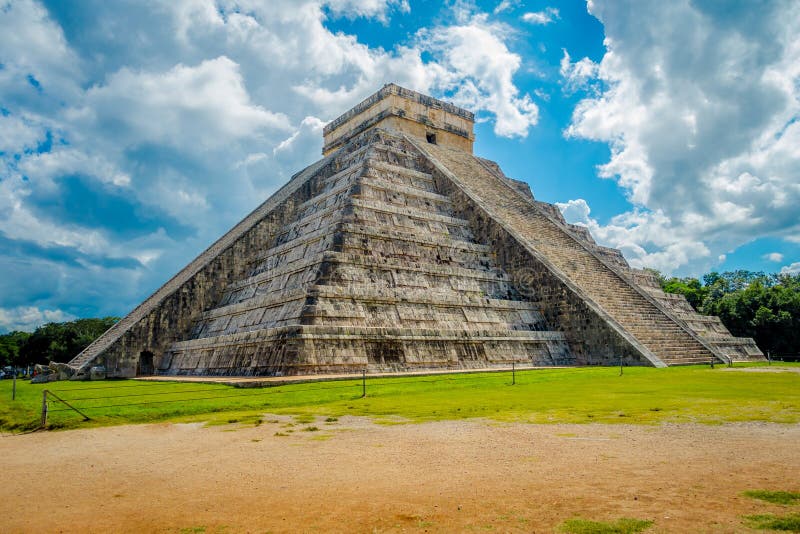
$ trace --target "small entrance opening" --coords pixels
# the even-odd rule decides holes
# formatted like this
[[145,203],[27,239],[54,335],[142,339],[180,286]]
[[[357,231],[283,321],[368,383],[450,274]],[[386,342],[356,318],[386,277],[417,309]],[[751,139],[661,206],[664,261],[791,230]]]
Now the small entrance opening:
[[142,351],[139,356],[139,360],[137,365],[137,369],[136,376],[148,376],[154,374],[153,357],[153,353],[150,351]]
[[426,133],[426,138],[427,142],[432,144],[436,144],[436,134],[434,133]]

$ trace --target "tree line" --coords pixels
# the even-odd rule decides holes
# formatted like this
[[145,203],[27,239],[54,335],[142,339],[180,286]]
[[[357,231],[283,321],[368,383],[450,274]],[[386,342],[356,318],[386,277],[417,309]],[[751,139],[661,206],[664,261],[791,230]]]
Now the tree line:
[[683,294],[695,310],[702,314],[718,316],[733,335],[740,337],[753,337],[761,350],[775,356],[800,355],[800,274],[779,274],[738,270],[720,273],[711,271],[700,279],[689,277],[682,278],[672,277],[668,278],[655,271],[665,292]]
[[51,361],[60,362],[68,362],[120,319],[116,317],[106,317],[104,318],[91,318],[59,323],[48,323],[39,327],[33,333],[14,331],[0,336],[0,362],[3,366],[10,365],[21,367],[37,364],[46,364]]
[[[666,277],[654,270],[665,292],[683,294],[695,310],[702,314],[718,316],[734,336],[752,337],[764,352],[768,351],[775,356],[800,354],[800,274],[768,274],[743,270],[720,272],[710,272],[700,279],[691,277]],[[39,327],[32,333],[16,331],[0,336],[0,365],[16,365],[20,367],[53,361],[66,363],[120,319],[116,317],[82,319],[60,323],[49,323]]]

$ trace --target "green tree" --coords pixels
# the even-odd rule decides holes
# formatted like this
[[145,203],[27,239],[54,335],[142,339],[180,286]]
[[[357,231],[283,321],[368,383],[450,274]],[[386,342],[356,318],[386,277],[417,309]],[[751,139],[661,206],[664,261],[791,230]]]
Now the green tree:
[[13,331],[7,334],[0,335],[0,365],[4,366],[11,365],[20,365],[19,358],[20,349],[27,341],[31,334],[26,332],[17,331]]
[[20,364],[25,365],[41,363],[46,363],[50,361],[67,362],[79,353],[104,332],[119,320],[115,317],[80,319],[75,321],[60,323],[48,323],[36,329],[19,349],[19,356]]
[[742,270],[719,273],[712,272],[705,274],[701,281],[694,278],[665,278],[658,272],[664,292],[683,294],[694,308],[701,313],[718,316],[731,333],[737,336],[754,338],[761,349],[776,355],[794,355],[800,353],[800,275],[772,274]]
[[735,335],[753,337],[761,349],[777,355],[794,355],[800,353],[800,275],[774,275],[769,277],[763,275],[751,280],[747,286],[732,290],[715,299],[707,299],[704,308],[706,312],[718,316],[729,330]]
[[708,294],[708,289],[696,278],[686,277],[688,278],[679,278],[673,277],[662,281],[662,288],[665,292],[670,293],[683,294],[695,310],[700,310]]

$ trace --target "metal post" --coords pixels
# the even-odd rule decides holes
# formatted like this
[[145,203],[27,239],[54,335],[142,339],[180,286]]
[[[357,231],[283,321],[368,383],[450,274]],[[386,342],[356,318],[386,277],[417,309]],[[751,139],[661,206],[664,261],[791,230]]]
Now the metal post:
[[767,353],[768,365],[771,365],[771,359],[770,352],[768,349]]
[[512,361],[512,385],[515,385],[515,362]]
[[47,413],[48,409],[47,402],[47,397],[48,391],[44,389],[43,394],[41,412],[41,428],[45,428],[47,423]]
[[366,369],[362,370],[362,396],[360,397],[364,398],[366,395],[366,383],[365,379],[366,375]]

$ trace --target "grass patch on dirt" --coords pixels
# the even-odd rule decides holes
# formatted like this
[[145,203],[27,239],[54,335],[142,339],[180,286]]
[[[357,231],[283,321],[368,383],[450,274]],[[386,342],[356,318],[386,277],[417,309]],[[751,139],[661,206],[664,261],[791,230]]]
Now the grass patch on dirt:
[[756,490],[743,491],[743,495],[752,498],[768,502],[773,504],[788,505],[792,505],[800,503],[800,492],[782,491]]
[[794,513],[784,516],[780,516],[773,514],[761,514],[744,516],[744,522],[746,526],[753,529],[792,532],[800,532],[800,513]]
[[800,423],[800,372],[727,372],[721,367],[694,366],[661,369],[631,367],[621,377],[616,367],[522,370],[516,372],[516,385],[511,385],[511,372],[377,378],[367,378],[367,398],[361,398],[361,380],[306,383],[264,388],[239,388],[213,383],[163,382],[127,380],[91,382],[60,382],[44,384],[17,383],[17,401],[11,401],[11,381],[0,381],[0,430],[16,432],[38,427],[43,390],[48,389],[89,415],[93,420],[86,422],[63,404],[50,401],[49,428],[69,428],[164,421],[188,422],[207,421],[227,424],[231,421],[254,425],[264,413],[292,415],[299,424],[309,424],[318,417],[366,416],[381,421],[419,422],[452,419],[485,418],[500,421],[542,423],[601,423],[648,424],[692,422],[707,424],[747,421]]
[[593,521],[577,518],[565,521],[560,527],[561,532],[572,534],[634,534],[642,532],[649,528],[653,524],[653,520],[644,520],[628,518],[622,518],[608,522]]

